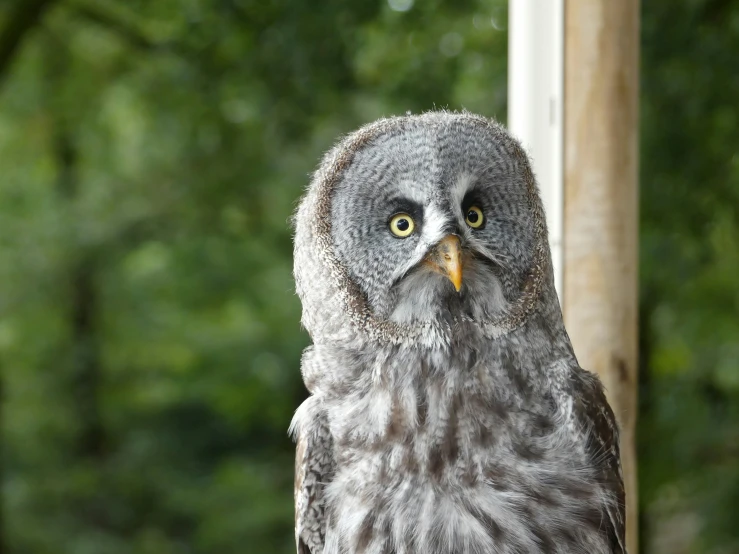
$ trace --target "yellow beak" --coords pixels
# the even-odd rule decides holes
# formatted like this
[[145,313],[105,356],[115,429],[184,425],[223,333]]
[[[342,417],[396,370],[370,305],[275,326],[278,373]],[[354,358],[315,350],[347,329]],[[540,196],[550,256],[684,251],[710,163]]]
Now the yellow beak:
[[458,293],[461,289],[463,272],[462,267],[461,248],[459,238],[455,235],[449,235],[438,243],[436,247],[426,257],[425,262],[435,271],[449,278]]

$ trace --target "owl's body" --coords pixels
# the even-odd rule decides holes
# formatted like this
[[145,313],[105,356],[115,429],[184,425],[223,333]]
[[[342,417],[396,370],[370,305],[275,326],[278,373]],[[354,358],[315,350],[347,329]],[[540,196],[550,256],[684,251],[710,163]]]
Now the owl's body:
[[615,424],[598,379],[578,366],[565,331],[554,289],[543,212],[526,156],[515,141],[497,124],[469,114],[434,113],[380,121],[349,136],[325,158],[297,214],[295,263],[298,291],[304,306],[303,322],[315,342],[303,356],[302,373],[312,395],[300,408],[293,423],[299,440],[296,470],[296,532],[300,554],[352,554],[623,553],[623,494]]

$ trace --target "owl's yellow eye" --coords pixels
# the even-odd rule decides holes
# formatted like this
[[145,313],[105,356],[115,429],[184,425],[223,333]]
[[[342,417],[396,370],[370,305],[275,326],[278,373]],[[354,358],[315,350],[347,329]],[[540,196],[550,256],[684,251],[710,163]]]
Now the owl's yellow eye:
[[468,225],[473,228],[476,229],[480,228],[484,222],[484,216],[482,210],[476,206],[472,206],[468,208],[465,216],[465,220]]
[[405,238],[412,234],[415,228],[415,224],[411,216],[405,213],[400,213],[393,216],[390,221],[389,224],[390,231],[396,236],[401,238]]

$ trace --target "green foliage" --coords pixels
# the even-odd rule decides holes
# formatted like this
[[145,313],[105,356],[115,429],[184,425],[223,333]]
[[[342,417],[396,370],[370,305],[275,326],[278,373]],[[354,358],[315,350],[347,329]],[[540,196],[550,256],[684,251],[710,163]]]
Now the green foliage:
[[[505,120],[507,7],[503,0],[375,0],[302,2],[295,0],[57,0],[28,32],[7,67],[0,66],[0,362],[3,390],[3,539],[11,553],[168,553],[292,552],[292,444],[285,433],[293,412],[305,394],[298,372],[300,353],[309,340],[299,328],[300,308],[292,285],[289,216],[320,155],[339,135],[382,115],[442,107],[463,108]],[[739,539],[731,516],[739,511],[739,338],[737,279],[739,272],[738,78],[733,57],[739,46],[739,2],[696,0],[682,11],[665,0],[645,3],[643,16],[642,247],[641,487],[647,552],[669,552],[659,542],[686,513],[700,524],[681,546],[685,552],[733,552]],[[0,33],[11,26],[26,0],[0,2]]]
[[299,357],[308,340],[299,327],[300,307],[292,288],[289,216],[321,152],[359,123],[392,112],[464,105],[490,115],[503,113],[506,37],[490,20],[506,21],[502,2],[424,2],[403,14],[376,0],[355,2],[231,1],[86,2],[69,0],[54,7],[26,40],[4,86],[0,111],[0,238],[0,270],[3,284],[0,359],[6,393],[4,410],[6,538],[12,552],[84,553],[291,552],[293,446],[285,433],[293,412],[305,395],[299,375]]
[[675,535],[681,552],[739,552],[739,533],[736,524],[739,507],[739,292],[739,160],[736,147],[739,142],[739,82],[735,54],[739,48],[739,1],[694,1],[680,11],[666,1],[645,3],[643,24],[641,165],[642,208],[641,249],[642,378],[639,436],[641,489],[647,536]]

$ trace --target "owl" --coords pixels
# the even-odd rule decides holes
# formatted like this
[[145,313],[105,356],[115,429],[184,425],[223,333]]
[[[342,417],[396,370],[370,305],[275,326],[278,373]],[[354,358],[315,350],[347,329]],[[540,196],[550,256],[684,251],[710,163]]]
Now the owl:
[[297,410],[290,429],[297,440],[295,492],[297,549],[300,554],[508,554],[539,553],[624,554],[624,492],[616,422],[597,377],[579,367],[566,332],[555,288],[544,212],[529,160],[519,143],[498,123],[469,113],[432,112],[378,120],[345,137],[323,158],[295,215],[294,274],[303,309],[301,321],[313,340],[302,356],[301,372],[310,396]]

